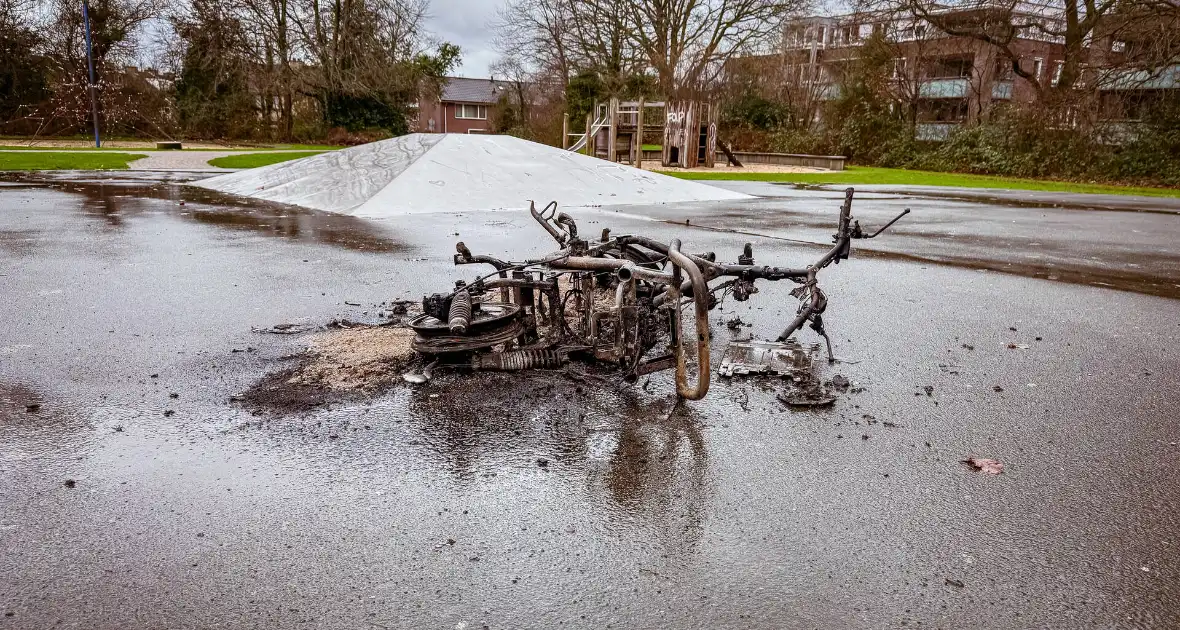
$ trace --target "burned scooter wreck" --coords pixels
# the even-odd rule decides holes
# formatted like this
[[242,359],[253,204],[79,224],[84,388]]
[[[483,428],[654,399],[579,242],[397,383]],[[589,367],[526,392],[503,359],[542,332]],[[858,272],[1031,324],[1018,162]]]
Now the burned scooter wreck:
[[[734,264],[718,262],[714,253],[682,253],[679,239],[666,244],[638,235],[612,236],[606,228],[595,243],[581,236],[573,219],[551,202],[539,212],[530,202],[531,215],[556,241],[561,249],[539,258],[517,262],[472,253],[462,241],[456,245],[455,265],[487,264],[495,270],[470,281],[457,281],[454,290],[424,297],[423,313],[409,322],[416,334],[412,347],[428,363],[422,371],[405,374],[407,382],[422,383],[439,367],[506,371],[560,368],[571,359],[611,365],[628,379],[673,368],[678,396],[695,401],[707,395],[710,381],[710,334],[708,314],[726,294],[741,302],[756,294],[755,280],[789,280],[799,285],[790,293],[801,301],[795,316],[774,342],[755,342],[744,349],[767,358],[796,346],[792,336],[806,324],[825,340],[830,361],[833,353],[823,320],[828,298],[818,284],[819,271],[850,256],[852,239],[874,238],[907,213],[908,209],[872,234],[866,234],[850,214],[854,189],[848,188],[840,211],[833,247],[806,269],[756,265],[750,243]],[[694,329],[686,332],[682,312],[691,309]],[[723,364],[722,369],[734,373],[734,366]]]

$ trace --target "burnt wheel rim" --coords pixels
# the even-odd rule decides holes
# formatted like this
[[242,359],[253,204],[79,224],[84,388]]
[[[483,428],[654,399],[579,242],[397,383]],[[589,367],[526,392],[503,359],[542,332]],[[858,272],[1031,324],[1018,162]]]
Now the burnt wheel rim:
[[[472,313],[471,321],[468,327],[468,335],[475,335],[502,327],[516,320],[520,314],[520,307],[513,304],[494,302],[479,304],[479,309]],[[429,315],[423,314],[410,321],[409,326],[420,336],[427,337],[451,335],[448,322]]]

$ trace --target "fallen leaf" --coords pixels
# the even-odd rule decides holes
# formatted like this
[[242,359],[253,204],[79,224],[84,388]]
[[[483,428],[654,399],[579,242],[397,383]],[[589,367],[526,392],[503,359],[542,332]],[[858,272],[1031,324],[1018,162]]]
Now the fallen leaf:
[[983,458],[968,458],[962,462],[981,472],[992,475],[997,475],[1003,472],[1004,465],[998,460]]

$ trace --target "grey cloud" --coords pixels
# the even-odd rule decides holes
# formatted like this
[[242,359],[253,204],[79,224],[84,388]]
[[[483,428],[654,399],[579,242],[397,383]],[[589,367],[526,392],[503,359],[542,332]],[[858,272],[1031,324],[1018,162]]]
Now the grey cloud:
[[489,77],[489,67],[497,58],[494,48],[494,34],[489,26],[495,17],[497,8],[501,5],[501,0],[431,0],[429,11],[430,15],[426,24],[427,29],[439,39],[453,43],[462,48],[462,65],[455,73],[459,75],[473,77]]

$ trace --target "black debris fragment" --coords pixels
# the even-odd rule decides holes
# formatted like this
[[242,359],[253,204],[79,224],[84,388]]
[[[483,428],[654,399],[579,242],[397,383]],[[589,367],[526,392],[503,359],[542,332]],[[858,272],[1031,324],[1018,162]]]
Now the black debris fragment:
[[846,377],[840,374],[836,374],[827,384],[840,392],[847,392],[851,385],[851,381]]

